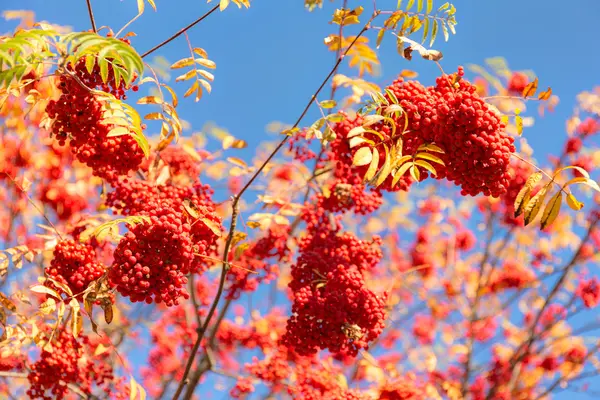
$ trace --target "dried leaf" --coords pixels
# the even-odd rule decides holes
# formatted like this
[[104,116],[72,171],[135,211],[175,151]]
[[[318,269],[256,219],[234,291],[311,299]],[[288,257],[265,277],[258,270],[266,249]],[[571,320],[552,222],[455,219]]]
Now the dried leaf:
[[549,86],[548,89],[545,91],[539,94],[538,97],[539,100],[544,101],[549,100],[552,94],[552,90]]
[[538,86],[538,78],[536,77],[533,81],[528,84],[523,90],[522,95],[525,99],[526,98],[530,96],[534,96],[537,90]]

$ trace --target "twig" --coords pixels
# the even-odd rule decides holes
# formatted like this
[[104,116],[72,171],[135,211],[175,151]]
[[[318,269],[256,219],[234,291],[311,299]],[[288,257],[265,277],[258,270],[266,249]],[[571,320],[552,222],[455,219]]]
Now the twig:
[[462,396],[465,397],[467,392],[471,371],[471,366],[474,342],[475,338],[472,331],[474,325],[478,318],[477,311],[481,297],[480,293],[482,288],[482,283],[486,265],[490,256],[491,244],[492,246],[494,232],[493,227],[493,215],[491,211],[487,215],[486,221],[487,223],[487,234],[484,254],[480,263],[479,268],[475,297],[471,309],[471,314],[469,320],[469,329],[467,343],[467,351],[465,363],[465,370],[461,387]]
[[95,32],[93,33],[97,33],[97,30],[94,16],[91,4],[91,0],[86,0],[87,4],[88,11],[92,27],[92,30]]
[[213,8],[196,20],[168,38],[151,49],[141,55],[142,58],[144,58],[172,41],[199,23],[210,15],[218,9],[219,9],[219,4],[213,7]]
[[33,201],[26,192],[15,180],[11,175],[6,172],[5,173],[6,175],[13,183],[23,194],[27,199],[30,204],[38,211],[45,220],[54,230],[60,239],[63,240],[62,236],[56,227],[50,220],[46,215]]
[[[547,307],[559,291],[564,283],[568,275],[576,265],[583,247],[587,242],[598,221],[598,217],[593,217],[586,234],[582,240],[578,248],[571,259],[563,269],[561,275],[550,291],[543,304],[531,325],[527,339],[518,346],[510,360],[510,369],[513,371],[511,379],[511,391],[518,378],[518,369],[516,367],[526,355],[528,351],[537,337],[535,330],[543,314]],[[498,387],[493,386],[486,397],[486,400],[490,400],[497,393]],[[592,210],[592,215],[595,213]]]

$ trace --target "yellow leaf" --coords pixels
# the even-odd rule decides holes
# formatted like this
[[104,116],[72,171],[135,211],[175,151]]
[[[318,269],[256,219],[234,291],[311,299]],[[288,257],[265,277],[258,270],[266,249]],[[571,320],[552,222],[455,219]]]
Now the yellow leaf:
[[177,77],[176,77],[175,81],[178,82],[191,79],[192,78],[196,75],[196,71],[192,69],[186,73]]
[[322,108],[326,109],[330,109],[336,107],[337,104],[335,100],[324,100],[319,103]]
[[417,153],[416,158],[420,158],[424,159],[443,165],[445,165],[443,161],[438,157],[432,154],[421,152],[422,153]]
[[247,164],[242,160],[238,158],[234,157],[228,157],[227,160],[228,161],[234,164],[243,168],[247,168]]
[[515,115],[515,124],[517,129],[517,133],[520,137],[522,135],[523,131],[523,119],[522,117],[517,115],[516,117]]
[[185,198],[187,199],[184,199],[183,204],[185,210],[192,218],[196,219],[200,217],[199,210],[197,206],[189,199]]
[[216,236],[220,237],[222,232],[221,233],[221,228],[218,224],[211,220],[207,218],[201,218],[200,221],[202,221]]
[[413,179],[414,179],[417,181],[421,180],[420,179],[420,172],[418,168],[413,164],[410,169],[410,173]]
[[544,201],[545,196],[548,189],[548,185],[546,185],[530,200],[524,208],[524,220],[525,226],[529,225],[533,221],[537,215]]
[[578,201],[572,193],[567,194],[567,203],[570,208],[576,211],[578,211],[582,209],[584,205],[584,203]]
[[193,57],[189,57],[176,61],[178,62],[173,63],[170,68],[173,69],[177,69],[186,67],[190,66],[194,64],[194,59]]
[[525,207],[529,201],[531,191],[536,184],[541,180],[542,176],[541,172],[538,171],[529,176],[525,184],[518,194],[515,200],[514,207],[515,211],[514,215],[516,219],[519,215],[523,212]]
[[552,224],[559,214],[562,203],[563,198],[562,197],[562,190],[559,190],[547,203],[541,218],[541,230],[548,226]]
[[376,187],[381,185],[386,179],[389,175],[391,173],[392,167],[391,157],[389,151],[388,146],[384,144],[385,152],[385,159],[384,164],[382,168],[378,173],[377,175],[377,179],[375,185]]
[[97,347],[94,353],[94,356],[97,356],[102,354],[109,350],[110,349],[104,346],[104,345],[100,343]]
[[[372,152],[371,161],[366,173],[365,172],[364,180],[366,181],[370,181],[374,177],[378,167],[379,163],[379,153],[377,149],[378,148],[373,148]],[[362,147],[359,151],[363,149]]]
[[423,160],[415,160],[414,162],[415,164],[424,168],[430,172],[434,175],[437,175],[437,172],[433,166],[429,163]]
[[444,154],[445,152],[443,149],[436,145],[431,143],[429,144],[424,144],[420,146],[419,146],[418,150],[427,150],[435,152]]
[[407,162],[403,164],[402,164],[398,170],[394,173],[394,178],[392,182],[392,187],[394,187],[398,182],[405,174],[408,170],[410,168],[414,165],[412,162]]
[[56,303],[54,299],[52,298],[48,298],[45,302],[40,305],[40,310],[43,314],[47,315],[55,311],[56,307]]
[[334,13],[332,23],[339,25],[346,25],[357,24],[360,22],[358,18],[362,13],[364,9],[361,5],[359,7],[353,10],[345,9],[337,9]]
[[224,11],[229,5],[230,4],[230,0],[220,0],[220,5],[219,3],[220,11]]
[[356,166],[362,166],[371,163],[372,159],[373,159],[373,155],[371,151],[368,147],[363,147],[359,149],[358,149],[353,158],[353,165]]
[[199,82],[196,80],[188,90],[184,93],[184,97],[188,97],[199,89]]

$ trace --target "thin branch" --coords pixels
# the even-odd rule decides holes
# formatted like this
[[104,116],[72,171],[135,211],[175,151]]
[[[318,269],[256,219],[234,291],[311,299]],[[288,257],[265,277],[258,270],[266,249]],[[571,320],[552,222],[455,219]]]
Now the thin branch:
[[151,49],[141,55],[142,58],[144,58],[172,41],[202,21],[218,9],[219,9],[219,4],[213,7],[213,8],[196,20],[168,38]]
[[[519,368],[515,368],[523,359],[527,354],[529,350],[538,336],[536,333],[536,328],[543,314],[547,307],[557,294],[565,282],[568,275],[576,265],[583,247],[586,244],[599,220],[598,217],[591,217],[593,218],[578,248],[573,255],[571,259],[562,270],[563,272],[546,297],[544,302],[531,325],[527,339],[520,344],[513,354],[510,360],[510,368],[513,372],[510,382],[513,386],[518,379],[519,372]],[[486,397],[486,400],[491,400],[497,391],[499,387],[493,386]],[[594,215],[594,209],[591,214]]]
[[[173,400],[178,400],[184,387],[190,382],[189,375],[194,360],[209,324],[215,312],[223,291],[227,274],[230,268],[228,260],[230,249],[232,244],[236,226],[239,209],[239,203],[243,195],[249,188],[273,158],[285,144],[288,140],[290,136],[286,136],[271,153],[242,188],[238,194],[233,197],[232,206],[232,213],[229,230],[223,254],[221,276],[217,293],[209,311],[206,317],[204,325],[198,331],[198,336],[186,364],[185,370],[176,392],[173,397]],[[347,54],[357,41],[370,27],[371,22],[380,14],[376,11],[344,52],[338,59],[334,66],[313,95],[296,121],[292,129],[297,127],[305,116],[319,94],[333,75]],[[194,374],[191,385],[186,392],[186,398],[190,397],[193,392],[202,372],[202,368],[199,368]],[[172,38],[141,56],[143,57],[151,52],[182,34],[193,25],[190,25]],[[211,337],[215,336],[219,326],[216,324],[211,333]],[[217,6],[211,12],[219,7]]]
[[471,364],[473,356],[473,351],[475,336],[472,331],[475,323],[478,319],[478,313],[477,311],[481,297],[482,284],[486,265],[490,256],[490,252],[493,241],[494,232],[493,227],[493,215],[491,211],[487,215],[487,234],[484,254],[479,266],[477,283],[475,297],[471,309],[471,314],[469,320],[469,329],[467,343],[467,352],[465,362],[465,370],[461,387],[462,396],[465,397],[467,393],[471,370]]
[[62,240],[63,238],[62,236],[56,227],[41,209],[35,204],[31,198],[21,186],[17,183],[13,177],[6,172],[5,173],[5,174],[21,192],[26,197],[28,201],[41,215],[44,219],[54,230],[58,237]]
[[97,33],[97,29],[93,12],[91,2],[91,0],[86,0],[87,4],[88,11],[92,27],[93,32],[96,33]]

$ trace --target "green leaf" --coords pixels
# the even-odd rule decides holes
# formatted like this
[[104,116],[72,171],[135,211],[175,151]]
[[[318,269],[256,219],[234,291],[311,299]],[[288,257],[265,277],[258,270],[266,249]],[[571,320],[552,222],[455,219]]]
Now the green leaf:
[[326,109],[330,109],[336,107],[337,104],[335,100],[324,100],[319,103],[322,108]]

